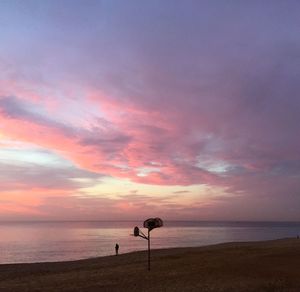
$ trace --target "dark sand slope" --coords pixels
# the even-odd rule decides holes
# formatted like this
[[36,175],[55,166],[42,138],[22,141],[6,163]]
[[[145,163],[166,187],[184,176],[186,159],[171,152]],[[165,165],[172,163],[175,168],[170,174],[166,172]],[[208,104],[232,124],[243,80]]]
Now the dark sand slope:
[[173,249],[165,250],[155,250],[152,254],[152,272],[147,272],[146,267],[146,252],[141,252],[79,261],[73,262],[7,265],[0,266],[0,291],[208,291],[253,291],[257,292],[262,291],[300,291],[300,240],[294,239],[284,239],[275,241],[244,243],[229,243],[206,247]]

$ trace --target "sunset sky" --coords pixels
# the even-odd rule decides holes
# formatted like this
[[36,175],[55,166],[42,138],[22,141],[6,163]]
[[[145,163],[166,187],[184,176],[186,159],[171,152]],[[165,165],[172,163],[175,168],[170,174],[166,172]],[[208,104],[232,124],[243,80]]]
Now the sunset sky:
[[58,1],[0,0],[0,220],[93,220],[144,219],[151,216],[172,220],[300,220],[300,1],[194,1],[156,0]]

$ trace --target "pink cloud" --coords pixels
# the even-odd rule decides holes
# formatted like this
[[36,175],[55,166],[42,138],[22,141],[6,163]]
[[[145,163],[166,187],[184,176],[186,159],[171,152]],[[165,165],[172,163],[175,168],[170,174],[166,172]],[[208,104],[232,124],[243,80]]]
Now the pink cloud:
[[[180,163],[176,160],[194,159],[188,152],[188,147],[175,143],[181,133],[176,133],[176,127],[169,125],[164,129],[159,121],[156,125],[150,125],[151,118],[143,119],[141,111],[137,114],[144,122],[138,123],[134,116],[128,117],[125,123],[118,120],[111,120],[112,128],[104,129],[97,127],[91,130],[68,128],[50,119],[46,119],[26,111],[26,109],[19,109],[17,102],[5,108],[3,101],[0,119],[2,132],[8,137],[22,141],[28,142],[56,151],[65,157],[72,160],[77,165],[88,170],[118,177],[126,177],[139,182],[159,184],[187,184],[205,182],[210,178],[214,176],[206,171],[189,165],[184,161]],[[145,177],[138,176],[138,169],[152,163],[158,163],[157,171],[151,172]],[[155,113],[154,121],[159,119],[159,114]]]

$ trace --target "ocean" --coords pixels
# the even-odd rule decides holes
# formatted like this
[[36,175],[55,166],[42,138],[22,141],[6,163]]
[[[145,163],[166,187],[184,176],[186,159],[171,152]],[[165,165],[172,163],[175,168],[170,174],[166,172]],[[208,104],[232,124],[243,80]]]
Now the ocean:
[[[101,256],[113,255],[116,242],[120,245],[119,253],[124,253],[147,249],[147,241],[139,237],[132,236],[134,226],[142,227],[143,222],[133,221],[94,221],[92,222],[0,222],[0,264],[16,263],[46,262],[76,260]],[[160,248],[200,246],[225,242],[269,240],[290,237],[295,237],[300,234],[300,222],[213,222],[191,221],[170,221],[164,222],[164,226],[151,231],[151,248],[156,249]]]

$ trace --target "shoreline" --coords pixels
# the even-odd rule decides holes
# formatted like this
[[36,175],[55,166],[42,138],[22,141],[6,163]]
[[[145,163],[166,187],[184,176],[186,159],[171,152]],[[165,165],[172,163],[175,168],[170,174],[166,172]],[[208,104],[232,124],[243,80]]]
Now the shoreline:
[[[289,237],[273,239],[264,240],[260,240],[238,241],[227,241],[216,243],[202,245],[196,246],[181,246],[175,247],[155,248],[151,249],[151,253],[157,251],[169,250],[192,249],[197,249],[205,247],[211,247],[223,245],[233,244],[237,244],[260,243],[275,242],[277,241],[293,239],[300,239],[296,237]],[[4,263],[0,263],[0,267],[6,265],[20,265],[43,264],[52,264],[67,263],[71,263],[85,261],[89,260],[105,258],[109,257],[113,257],[116,255],[112,253],[112,254],[96,256],[94,257],[83,258],[68,260],[45,261],[29,262],[16,262]],[[120,256],[129,254],[134,253],[140,253],[147,252],[147,249],[143,249],[145,250],[140,250],[130,251],[122,253],[119,253]]]
[[117,256],[113,255],[72,261],[52,262],[0,264],[0,291],[148,291],[294,291],[300,291],[300,240],[295,237],[275,240],[242,242],[230,242],[197,247],[183,247],[151,250],[151,271],[147,272],[147,251],[138,251],[121,254]]
[[[163,248],[151,249],[151,253],[161,252],[166,251],[170,251],[170,252],[178,250],[185,250],[189,249],[189,250],[205,248],[210,248],[228,245],[241,245],[245,244],[247,245],[253,243],[258,243],[265,244],[263,243],[282,241],[288,240],[297,239],[297,237],[288,237],[286,238],[282,238],[265,240],[261,241],[262,240],[240,241],[233,241],[223,242],[212,244],[203,245],[195,246],[190,246]],[[99,260],[111,257],[116,257],[112,254],[110,255],[106,255],[94,257],[85,258],[70,260],[52,261],[30,262],[3,263],[0,263],[0,270],[2,266],[19,265],[24,265],[53,264],[69,264],[67,263],[73,264],[79,262],[94,260]],[[119,253],[119,256],[129,255],[130,254],[147,253],[147,249],[142,250]]]

